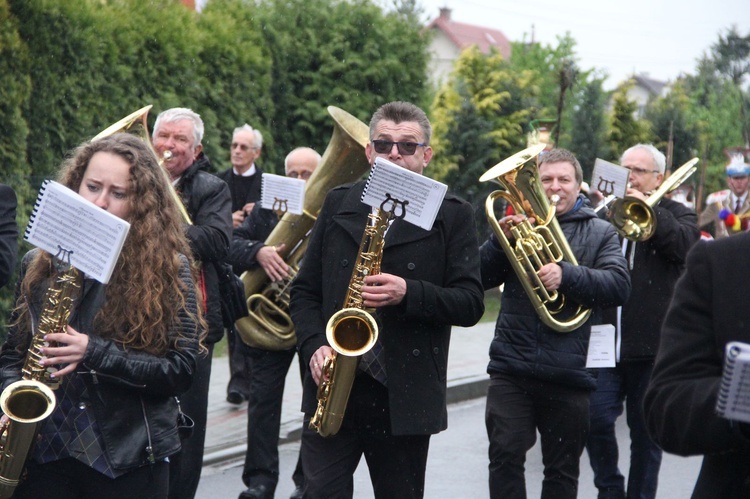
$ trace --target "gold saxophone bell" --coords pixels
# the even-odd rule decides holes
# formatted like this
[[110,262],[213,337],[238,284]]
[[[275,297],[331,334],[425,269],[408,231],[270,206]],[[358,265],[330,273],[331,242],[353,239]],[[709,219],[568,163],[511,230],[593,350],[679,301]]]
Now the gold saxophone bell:
[[333,134],[319,164],[305,186],[305,204],[302,216],[286,212],[266,240],[265,246],[277,246],[283,242],[285,249],[280,255],[289,268],[289,277],[278,283],[270,282],[264,270],[260,267],[244,272],[241,276],[244,285],[249,315],[238,320],[235,325],[242,341],[252,347],[273,351],[292,348],[297,343],[288,309],[290,284],[297,272],[306,248],[310,232],[327,193],[333,187],[356,180],[369,170],[370,166],[364,151],[369,138],[368,126],[352,115],[334,106],[329,106],[328,111],[334,121]]
[[639,242],[647,240],[655,233],[657,221],[653,208],[661,199],[665,195],[673,191],[688,179],[697,169],[696,164],[700,159],[696,157],[691,159],[679,168],[666,179],[656,191],[649,195],[645,201],[632,196],[628,196],[615,200],[610,207],[610,220],[620,236],[629,240]]
[[[537,144],[521,151],[497,164],[480,177],[480,181],[495,181],[505,189],[495,191],[488,196],[485,205],[486,216],[523,287],[543,323],[557,332],[570,332],[585,324],[592,311],[579,305],[571,314],[564,295],[556,291],[549,292],[539,278],[538,271],[546,264],[564,260],[576,266],[577,261],[555,217],[556,198],[550,204],[542,188],[535,159],[545,148],[545,144]],[[494,209],[495,201],[501,198],[511,204],[516,214],[524,214],[529,218],[536,218],[536,225],[532,226],[528,219],[510,228],[515,244],[511,243],[500,226]]]

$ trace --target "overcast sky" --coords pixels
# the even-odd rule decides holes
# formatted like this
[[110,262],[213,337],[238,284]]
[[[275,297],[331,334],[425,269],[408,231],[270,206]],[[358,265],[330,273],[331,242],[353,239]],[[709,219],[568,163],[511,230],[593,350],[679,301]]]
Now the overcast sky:
[[439,14],[439,8],[445,6],[451,8],[454,21],[500,29],[511,41],[520,41],[524,35],[529,39],[533,28],[535,41],[557,46],[557,36],[569,32],[576,41],[577,55],[581,69],[604,68],[610,76],[605,83],[605,88],[611,89],[621,80],[633,73],[647,73],[653,78],[666,81],[673,79],[681,73],[694,73],[697,59],[718,40],[718,35],[735,23],[741,35],[750,34],[750,0],[575,0],[419,0],[425,9],[425,18],[432,19]]
[[[570,32],[575,41],[581,69],[599,68],[606,70],[609,75],[604,87],[611,90],[617,83],[633,73],[647,73],[653,78],[666,81],[673,79],[682,73],[694,73],[697,59],[718,40],[718,34],[735,24],[742,35],[750,34],[750,0],[595,0],[418,0],[424,8],[424,22],[437,17],[440,7],[446,6],[452,9],[452,20],[499,29],[512,41],[530,39],[533,27],[535,41],[557,46],[557,36]],[[382,5],[391,6],[393,0],[374,0]],[[196,0],[199,7],[207,0]]]

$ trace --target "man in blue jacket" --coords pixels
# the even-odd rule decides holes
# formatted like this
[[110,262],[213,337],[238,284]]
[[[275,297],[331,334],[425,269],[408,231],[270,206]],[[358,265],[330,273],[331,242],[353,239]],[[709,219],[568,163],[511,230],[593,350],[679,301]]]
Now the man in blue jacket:
[[[557,194],[556,217],[579,265],[565,261],[543,265],[537,273],[545,289],[563,294],[568,308],[584,307],[594,309],[592,316],[573,331],[562,333],[544,325],[497,239],[493,236],[480,247],[482,281],[486,290],[505,283],[495,335],[491,345],[488,372],[491,378],[487,396],[486,423],[489,441],[489,484],[491,498],[526,497],[524,466],[527,451],[535,444],[537,429],[541,436],[544,469],[543,498],[573,498],[577,496],[579,462],[588,433],[589,396],[595,385],[595,380],[585,367],[590,332],[599,308],[623,304],[630,291],[630,280],[614,228],[605,221],[597,218],[586,197],[580,193],[582,170],[574,155],[565,149],[552,149],[539,158],[539,178],[548,199]],[[527,217],[522,213],[500,219],[499,225],[512,245],[515,241],[510,228]]]

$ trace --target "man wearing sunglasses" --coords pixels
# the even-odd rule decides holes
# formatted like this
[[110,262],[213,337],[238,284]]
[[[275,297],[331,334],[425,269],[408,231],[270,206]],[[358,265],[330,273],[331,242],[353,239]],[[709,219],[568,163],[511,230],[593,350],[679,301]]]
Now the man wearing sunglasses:
[[[335,188],[329,192],[316,222],[301,270],[293,283],[290,309],[298,337],[298,350],[308,367],[305,377],[302,407],[305,417],[301,448],[306,487],[304,498],[351,498],[353,494],[353,474],[364,454],[376,498],[423,498],[426,462],[430,436],[447,428],[446,381],[448,349],[452,325],[471,326],[478,321],[484,310],[479,271],[478,246],[471,205],[451,195],[445,196],[432,228],[426,231],[399,218],[393,221],[386,233],[380,274],[365,277],[361,293],[365,307],[373,309],[380,328],[377,345],[360,360],[341,428],[334,436],[322,437],[307,424],[317,407],[317,391],[325,359],[333,353],[324,335],[328,318],[342,307],[371,207],[361,202],[365,181]],[[421,175],[434,154],[429,146],[431,126],[423,110],[406,102],[392,102],[377,109],[370,122],[370,141],[364,150],[371,165],[378,156]]]

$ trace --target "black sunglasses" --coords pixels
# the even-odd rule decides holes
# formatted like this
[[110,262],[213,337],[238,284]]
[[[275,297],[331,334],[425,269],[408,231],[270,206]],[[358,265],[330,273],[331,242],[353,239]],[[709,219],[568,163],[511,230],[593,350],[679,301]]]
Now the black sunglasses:
[[404,156],[407,156],[415,154],[417,146],[424,146],[427,144],[412,142],[398,142],[387,140],[373,140],[371,141],[376,152],[380,154],[388,154],[392,149],[394,144],[396,144],[399,153]]

